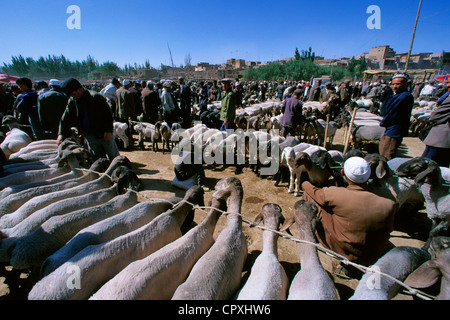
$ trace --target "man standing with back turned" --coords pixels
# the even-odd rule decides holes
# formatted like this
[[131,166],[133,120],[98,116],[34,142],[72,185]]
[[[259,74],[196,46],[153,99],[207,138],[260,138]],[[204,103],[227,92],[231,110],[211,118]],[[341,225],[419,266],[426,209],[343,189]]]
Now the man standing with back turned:
[[411,112],[413,107],[414,99],[411,93],[407,89],[409,77],[406,73],[400,73],[393,76],[391,86],[394,92],[393,96],[386,100],[381,107],[380,114],[383,118],[380,123],[381,126],[386,128],[379,145],[379,153],[384,156],[389,160],[395,157],[398,148],[402,142],[403,137],[407,136],[410,123]]

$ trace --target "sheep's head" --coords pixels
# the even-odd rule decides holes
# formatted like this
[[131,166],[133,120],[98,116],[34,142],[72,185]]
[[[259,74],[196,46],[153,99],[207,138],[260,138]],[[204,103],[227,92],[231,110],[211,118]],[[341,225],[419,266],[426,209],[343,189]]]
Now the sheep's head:
[[116,156],[112,161],[110,165],[112,167],[123,166],[127,166],[125,167],[131,168],[131,162],[127,157],[120,155],[118,156]]
[[204,190],[199,186],[195,185],[188,189],[185,194],[184,200],[188,201],[188,202],[196,204],[200,206],[204,206]]
[[331,157],[331,155],[325,150],[318,150],[311,155],[311,160],[319,166],[319,168],[323,170],[331,167],[335,164]]
[[416,184],[421,184],[427,182],[432,184],[439,183],[440,179],[442,179],[441,175],[441,171],[439,165],[434,161],[427,158],[421,157],[417,157],[403,163],[397,168],[396,173],[399,177],[407,177],[414,178]]
[[104,158],[99,158],[91,165],[90,170],[97,172],[105,172],[105,170],[109,167],[110,163],[108,159]]
[[238,178],[234,177],[228,177],[220,180],[217,183],[215,187],[215,191],[212,197],[224,199],[228,197],[233,193],[239,194],[242,198],[243,194],[243,188],[241,182]]
[[278,230],[279,226],[284,223],[284,218],[282,214],[282,210],[280,206],[277,204],[272,203],[268,203],[263,206],[260,214],[258,214],[254,221],[254,223],[249,227],[254,227],[263,221],[265,226]]
[[386,157],[379,154],[373,153],[374,154],[369,154],[364,158],[369,164],[371,168],[371,176],[370,178],[377,180],[382,179],[391,175],[391,170],[388,165],[388,160]]
[[58,167],[62,167],[68,163],[68,159],[72,157],[72,158],[76,158],[79,164],[83,167],[89,167],[92,163],[92,156],[90,152],[86,149],[78,145],[71,145],[65,149],[63,149],[60,158],[58,162]]
[[344,164],[346,160],[351,157],[356,156],[363,158],[365,158],[366,155],[367,154],[362,151],[358,149],[352,149],[345,154],[343,158],[343,160]]
[[310,156],[307,153],[303,152],[299,152],[296,156],[294,163],[294,167],[297,168],[298,168],[303,165],[308,165],[312,163],[311,160]]
[[111,177],[112,181],[117,184],[117,194],[121,194],[128,188],[137,191],[143,189],[142,181],[138,178],[136,174],[127,167],[125,166],[120,166],[114,170]]
[[289,233],[289,229],[295,222],[299,230],[303,226],[311,226],[314,233],[318,222],[317,213],[318,215],[318,209],[315,203],[308,201],[304,200],[300,200],[295,203],[294,208],[294,215],[287,218],[285,222],[279,231],[288,231]]

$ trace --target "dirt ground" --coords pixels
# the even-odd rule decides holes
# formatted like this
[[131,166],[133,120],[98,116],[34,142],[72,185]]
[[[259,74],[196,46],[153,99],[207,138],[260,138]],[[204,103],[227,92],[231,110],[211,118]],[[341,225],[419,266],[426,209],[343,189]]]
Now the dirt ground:
[[[144,184],[143,196],[140,200],[168,198],[174,195],[184,197],[184,191],[172,186],[171,182],[174,176],[173,167],[170,153],[153,152],[145,143],[146,150],[140,150],[135,139],[132,151],[121,151],[121,154],[126,156],[130,159],[137,174]],[[242,214],[252,220],[257,216],[263,205],[270,202],[278,204],[282,209],[285,217],[291,214],[295,203],[301,198],[287,192],[287,182],[281,183],[277,188],[271,179],[260,179],[246,166],[242,174],[236,175],[241,181],[244,191]],[[423,209],[412,218],[409,215],[407,220],[399,214],[396,223],[395,231],[391,234],[391,243],[396,246],[406,246],[421,247],[424,243],[424,218]],[[0,299],[25,299],[35,280],[26,270],[16,271],[7,267],[0,273]],[[291,240],[280,238],[278,244],[279,259],[286,271],[291,281],[300,267],[296,243]],[[343,279],[335,275],[334,270],[340,261],[319,251],[320,258],[325,268],[331,275],[342,299],[346,299],[352,295],[354,289],[359,281],[355,279]],[[262,251],[262,230],[258,228],[250,228],[247,223],[243,223],[243,229],[248,241],[248,257],[244,268],[242,282],[246,281],[253,262]],[[234,176],[235,167],[223,167],[219,166],[216,170],[206,166],[207,186],[213,191],[205,192],[205,202],[210,201],[216,182],[225,177]],[[404,139],[399,152],[401,156],[411,157],[420,156],[424,150],[424,146],[418,138],[410,137]],[[332,149],[343,150],[344,130],[338,130]],[[196,210],[194,222],[199,224],[205,216],[204,212]],[[217,235],[226,224],[226,217],[221,217],[216,228]],[[394,299],[403,300],[410,300],[414,298],[406,294],[400,294]],[[294,229],[293,234],[297,236]]]

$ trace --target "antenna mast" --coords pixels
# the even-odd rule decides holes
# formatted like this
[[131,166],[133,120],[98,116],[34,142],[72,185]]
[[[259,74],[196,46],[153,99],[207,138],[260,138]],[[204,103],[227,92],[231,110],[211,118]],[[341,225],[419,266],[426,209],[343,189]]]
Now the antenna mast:
[[168,48],[171,60],[172,67],[174,67],[174,64],[171,51],[168,42],[167,44]]

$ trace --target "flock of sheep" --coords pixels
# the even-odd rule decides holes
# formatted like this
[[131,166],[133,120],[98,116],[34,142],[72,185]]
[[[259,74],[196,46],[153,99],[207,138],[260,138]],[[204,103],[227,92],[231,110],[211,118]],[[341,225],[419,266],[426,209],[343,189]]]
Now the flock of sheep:
[[[264,205],[254,224],[263,226],[263,250],[253,264],[247,281],[242,284],[242,271],[249,252],[242,228],[243,185],[237,177],[223,178],[217,183],[204,220],[186,232],[185,228],[190,225],[195,211],[204,206],[204,190],[196,186],[189,188],[183,198],[175,197],[151,201],[139,201],[136,192],[142,188],[142,182],[131,169],[130,161],[121,155],[110,162],[103,158],[92,163],[89,152],[77,143],[69,140],[58,146],[54,140],[33,141],[17,128],[12,128],[1,146],[6,159],[2,162],[0,182],[0,262],[17,269],[32,269],[40,276],[29,293],[28,299],[165,299],[200,300],[235,299],[239,300],[318,299],[334,300],[340,298],[334,283],[321,264],[314,234],[317,209],[314,204],[301,200],[296,201],[293,216],[285,221],[278,204],[270,203]],[[426,286],[422,272],[441,274],[441,289],[437,299],[450,299],[448,266],[450,262],[447,233],[450,220],[449,171],[424,158],[398,158],[388,161],[377,154],[368,154],[355,149],[345,154],[323,146],[325,137],[332,138],[326,142],[332,147],[334,133],[341,123],[321,120],[324,104],[305,104],[305,115],[309,116],[308,125],[298,129],[301,135],[284,139],[277,134],[280,120],[279,105],[270,102],[260,105],[252,105],[237,112],[237,122],[242,124],[242,135],[225,133],[200,123],[185,131],[162,123],[154,124],[136,123],[133,129],[139,134],[139,142],[152,141],[153,151],[158,151],[158,142],[163,141],[163,148],[179,150],[184,146],[197,146],[216,161],[228,152],[235,156],[241,137],[244,158],[253,155],[256,159],[248,159],[257,174],[273,176],[278,184],[286,173],[289,178],[288,191],[299,195],[302,177],[306,174],[311,182],[318,185],[346,185],[338,169],[345,159],[353,154],[365,157],[372,167],[371,183],[387,187],[402,205],[409,202],[421,201],[425,204],[432,226],[429,239],[423,248],[399,247],[392,249],[363,275],[351,299],[392,299],[402,288],[397,281],[419,287]],[[297,228],[298,251],[302,267],[290,283],[278,259],[277,244],[280,232],[286,231],[294,222]],[[379,121],[379,117],[361,109],[354,118],[355,132],[366,123]],[[226,216],[226,226],[217,237],[213,237],[218,220],[222,215]],[[375,271],[387,274],[375,288],[369,283]],[[263,173],[275,159],[279,166],[277,172]],[[314,129],[314,136],[305,134],[309,125]],[[256,144],[257,153],[251,155],[252,142]],[[124,129],[116,124],[117,132]]]

